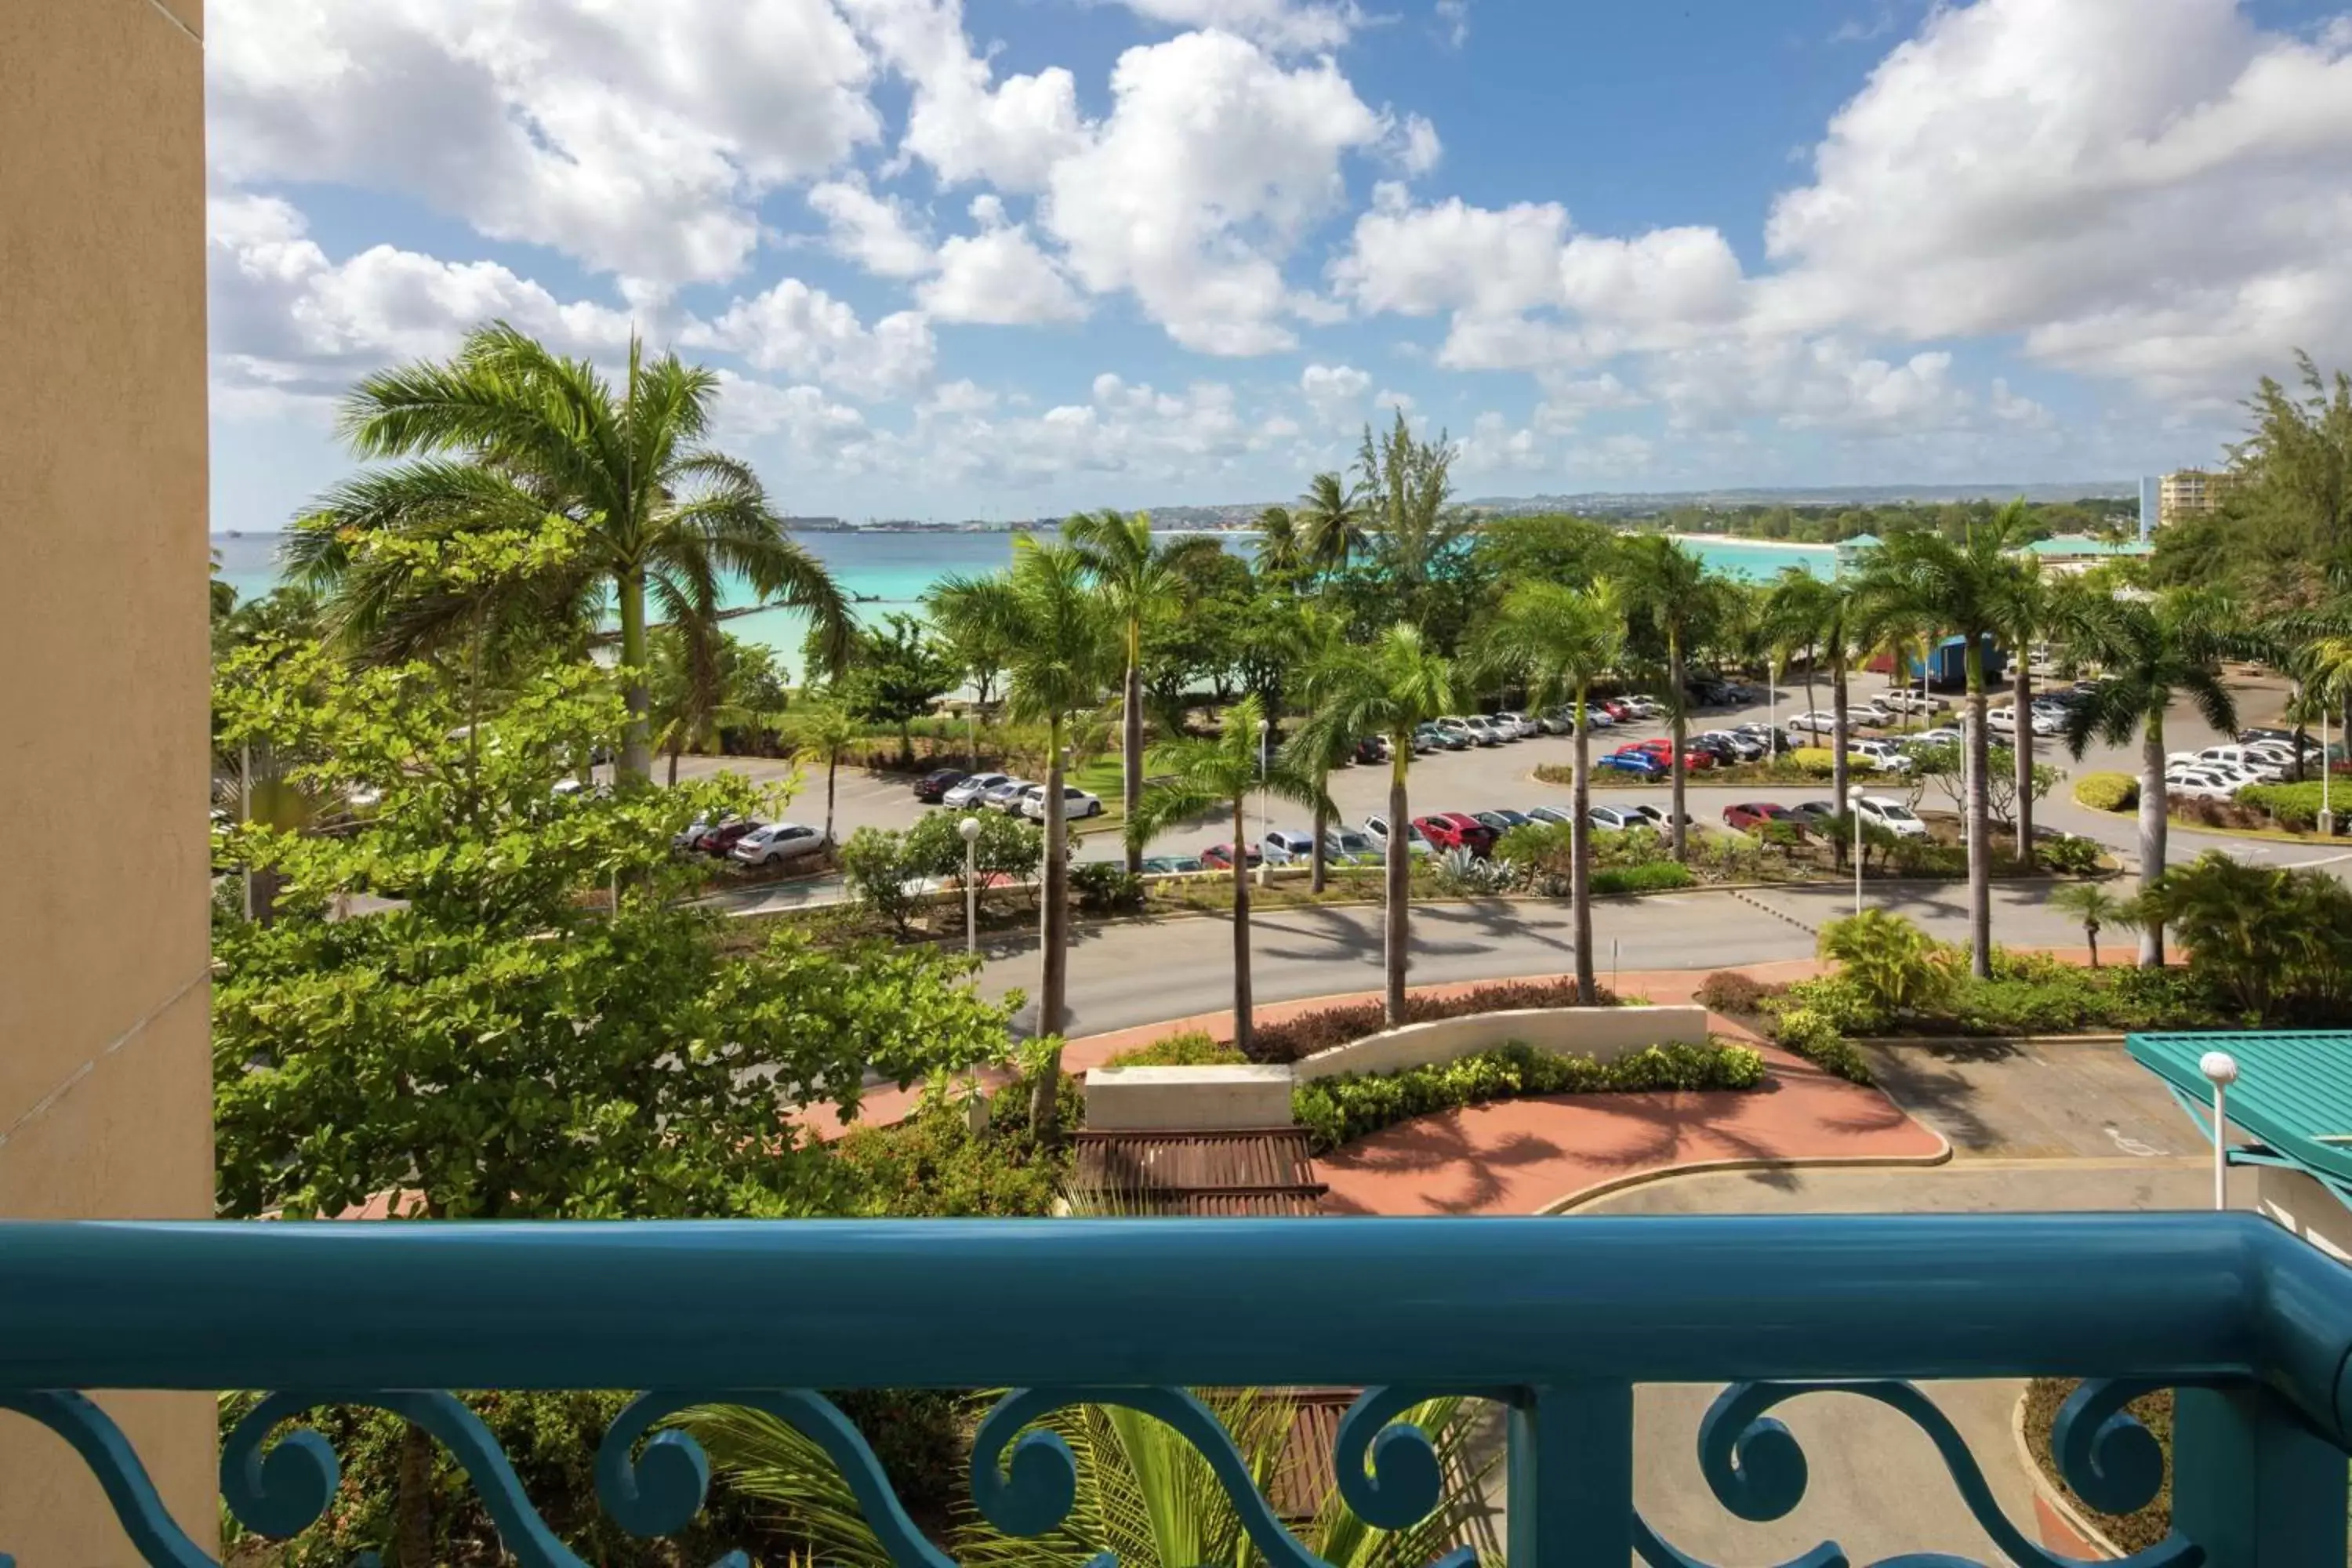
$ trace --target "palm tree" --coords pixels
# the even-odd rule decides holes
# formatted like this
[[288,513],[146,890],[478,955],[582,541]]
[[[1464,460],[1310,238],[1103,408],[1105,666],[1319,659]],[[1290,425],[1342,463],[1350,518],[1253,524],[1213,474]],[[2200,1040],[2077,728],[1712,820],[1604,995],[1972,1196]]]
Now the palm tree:
[[1391,749],[1388,810],[1390,835],[1384,853],[1386,1020],[1391,1026],[1402,1022],[1410,936],[1411,834],[1407,784],[1413,733],[1417,727],[1452,710],[1455,689],[1451,667],[1410,623],[1399,623],[1368,647],[1358,647],[1318,677],[1321,702],[1293,743],[1303,749],[1322,750],[1363,735],[1386,736]]
[[[2030,875],[2036,864],[2033,839],[2033,735],[2028,720],[2032,702],[2032,678],[2028,650],[2050,631],[2055,615],[2052,584],[2042,574],[2039,557],[2027,550],[2015,554],[1998,629],[2011,651],[2011,699],[2016,722],[2011,740],[2015,784],[2014,826],[2019,869]],[[2004,519],[2015,514],[2007,525],[2021,531],[2026,522],[2024,502],[2020,499],[2004,510]]]
[[2148,896],[2162,878],[2167,863],[2166,712],[2177,697],[2186,696],[2211,727],[2226,734],[2237,729],[2234,700],[2222,679],[2219,663],[2235,637],[2230,604],[2207,589],[2171,589],[2146,600],[2093,595],[2067,596],[2063,634],[2075,655],[2100,663],[2104,675],[2084,700],[2069,710],[2064,736],[2071,753],[2079,760],[2093,737],[2123,745],[2138,731],[2142,743],[2138,816],[2141,900],[2144,912],[2139,959],[2143,968],[2164,963],[2164,926],[2159,905]]
[[1248,798],[1254,790],[1314,808],[1320,817],[1328,804],[1318,781],[1287,748],[1268,756],[1263,775],[1259,770],[1265,709],[1254,694],[1228,709],[1222,733],[1213,739],[1176,738],[1156,744],[1150,754],[1155,778],[1147,794],[1129,810],[1141,825],[1142,837],[1216,808],[1230,811],[1234,849],[1233,885],[1234,934],[1234,1045],[1246,1055],[1251,1046],[1253,1023],[1250,948],[1250,877],[1246,853]]
[[835,786],[839,761],[859,737],[860,727],[845,708],[837,702],[822,702],[811,705],[792,717],[792,731],[797,743],[817,752],[825,762],[826,809],[824,835],[825,843],[833,843],[835,815]]
[[[1125,670],[1122,700],[1122,780],[1126,809],[1133,811],[1141,795],[1144,763],[1142,668],[1144,626],[1148,618],[1171,612],[1185,595],[1188,581],[1181,569],[1185,557],[1222,550],[1221,542],[1203,534],[1155,543],[1149,514],[1139,512],[1128,516],[1108,510],[1073,517],[1065,523],[1064,535],[1120,624],[1124,640]],[[1128,872],[1139,875],[1144,844],[1130,834],[1126,845]]]
[[1256,542],[1254,558],[1255,569],[1270,579],[1287,582],[1300,572],[1304,558],[1299,530],[1288,508],[1276,504],[1262,510],[1255,525]]
[[761,599],[809,610],[826,661],[837,668],[849,653],[853,621],[843,594],[818,560],[792,539],[751,467],[704,445],[719,384],[715,374],[667,355],[650,360],[633,338],[625,385],[616,392],[588,362],[564,359],[504,322],[470,332],[454,358],[387,369],[363,379],[345,401],[339,427],[360,458],[408,460],[366,472],[331,489],[288,542],[289,566],[316,585],[336,589],[338,625],[354,643],[395,658],[447,643],[478,620],[479,608],[461,591],[416,595],[404,557],[373,557],[357,547],[372,534],[436,539],[483,530],[535,529],[558,517],[579,530],[580,547],[548,561],[517,613],[591,621],[609,587],[615,597],[630,716],[620,771],[637,781],[650,775],[646,604],[649,592],[667,622],[710,629],[727,574],[740,574]]
[[2130,931],[2140,923],[2137,901],[2116,897],[2098,882],[2085,881],[2064,884],[2053,890],[2050,900],[2054,908],[2074,917],[2084,928],[2093,970],[2100,967],[2098,939],[2101,930],[2110,927]]
[[1527,686],[1533,707],[1568,702],[1575,718],[1570,835],[1573,941],[1580,1000],[1590,1006],[1599,1000],[1594,971],[1590,880],[1590,729],[1587,707],[1591,684],[1616,666],[1623,655],[1626,617],[1617,585],[1605,579],[1586,590],[1549,583],[1528,583],[1511,591],[1481,642],[1480,661],[1487,668],[1509,672]]
[[1647,625],[1664,643],[1664,682],[1659,695],[1668,712],[1671,739],[1669,763],[1672,801],[1672,844],[1677,860],[1687,860],[1685,750],[1688,701],[1686,660],[1689,652],[1714,632],[1722,605],[1721,579],[1710,576],[1698,558],[1665,535],[1645,534],[1625,540],[1622,548],[1623,594],[1633,617]]
[[[1191,1568],[1264,1560],[1202,1449],[1175,1427],[1126,1405],[1087,1404],[1039,1412],[1036,1428],[1056,1436],[1071,1457],[1076,1487],[1066,1520],[1041,1536],[1006,1537],[980,1518],[967,1518],[950,1543],[957,1561],[980,1568],[1083,1568],[1109,1560],[1126,1568]],[[685,1412],[676,1424],[698,1440],[732,1492],[767,1506],[805,1532],[814,1557],[841,1568],[893,1568],[893,1559],[836,1462],[820,1444],[773,1413],[744,1406],[714,1405]],[[1420,1568],[1466,1544],[1485,1559],[1499,1559],[1482,1494],[1492,1459],[1480,1457],[1481,1410],[1469,1400],[1446,1395],[1404,1410],[1394,1418],[1424,1431],[1435,1447],[1442,1484],[1435,1510],[1424,1520],[1396,1531],[1368,1527],[1332,1492],[1297,1533],[1307,1552],[1332,1568]],[[1274,1493],[1305,1412],[1286,1392],[1242,1389],[1149,1397],[1191,1401],[1231,1436],[1254,1487],[1264,1496]]]
[[1076,548],[1062,544],[1043,544],[1024,534],[1015,539],[1013,562],[1003,576],[1001,591],[975,595],[961,582],[942,585],[969,601],[992,605],[1003,622],[996,629],[998,644],[1006,650],[1007,712],[1015,723],[1042,724],[1045,729],[1045,863],[1041,891],[1041,975],[1037,999],[1037,1037],[1053,1042],[1037,1074],[1031,1106],[1031,1129],[1040,1139],[1051,1139],[1057,1130],[1061,1033],[1066,1013],[1069,906],[1069,841],[1065,814],[1066,750],[1076,720],[1097,705],[1120,668],[1118,628],[1108,599],[1096,589],[1091,564]]
[[1319,574],[1344,571],[1354,556],[1367,549],[1366,515],[1360,493],[1349,488],[1337,471],[1315,474],[1300,500],[1295,518],[1304,563]]
[[1888,537],[1871,556],[1856,591],[1867,603],[1864,619],[1875,624],[1927,625],[1948,628],[1964,638],[1967,690],[1965,824],[1969,880],[1971,966],[1978,978],[1990,978],[1991,952],[1989,823],[1989,744],[1986,725],[1986,653],[2003,624],[2018,568],[2007,552],[2016,542],[2022,508],[2014,503],[1986,522],[1970,521],[1958,542],[1927,529],[1900,532]]
[[[1313,844],[1310,855],[1310,891],[1320,894],[1328,886],[1329,833],[1336,810],[1328,795],[1330,773],[1351,759],[1358,736],[1326,730],[1303,730],[1285,744],[1292,763],[1314,780],[1317,794],[1312,824]],[[1349,649],[1344,622],[1307,603],[1296,603],[1294,645],[1297,665],[1304,672],[1298,691],[1310,710],[1321,700],[1323,683],[1333,672],[1345,668]]]
[[1837,589],[1801,566],[1786,567],[1767,592],[1763,612],[1764,637],[1781,661],[1801,649],[1806,662],[1804,681],[1808,711],[1817,708],[1813,689],[1824,632],[1833,618]]

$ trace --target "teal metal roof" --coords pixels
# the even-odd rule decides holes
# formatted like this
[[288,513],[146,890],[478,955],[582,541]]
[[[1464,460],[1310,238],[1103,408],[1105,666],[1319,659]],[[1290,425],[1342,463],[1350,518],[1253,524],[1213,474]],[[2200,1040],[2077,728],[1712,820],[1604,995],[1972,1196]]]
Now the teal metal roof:
[[1873,534],[1865,533],[1838,542],[1838,547],[1842,549],[1859,549],[1879,546],[1882,542],[1879,537]]
[[2223,1050],[2236,1060],[2240,1075],[2227,1091],[2226,1118],[2262,1142],[2274,1153],[2332,1184],[2352,1184],[2352,1032],[2209,1032],[2187,1034],[2133,1034],[2126,1038],[2129,1054],[2165,1081],[2208,1131],[2212,1087],[2198,1068],[2207,1051]]

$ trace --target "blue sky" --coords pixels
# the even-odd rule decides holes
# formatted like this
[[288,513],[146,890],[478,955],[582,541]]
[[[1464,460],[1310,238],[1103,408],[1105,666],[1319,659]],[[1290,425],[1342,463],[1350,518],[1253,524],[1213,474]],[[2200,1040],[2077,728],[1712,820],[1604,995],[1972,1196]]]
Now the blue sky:
[[722,371],[721,429],[794,513],[1018,517],[1087,507],[1276,500],[1348,458],[1355,431],[1392,406],[1458,440],[1465,495],[1769,485],[2112,479],[2215,458],[2256,374],[2286,372],[2293,347],[2352,361],[2352,19],[2306,0],[1706,0],[1641,5],[1486,0],[213,0],[210,16],[215,529],[274,527],[349,466],[331,437],[335,394],[373,366],[448,350],[468,325],[499,315],[608,364],[635,331]]

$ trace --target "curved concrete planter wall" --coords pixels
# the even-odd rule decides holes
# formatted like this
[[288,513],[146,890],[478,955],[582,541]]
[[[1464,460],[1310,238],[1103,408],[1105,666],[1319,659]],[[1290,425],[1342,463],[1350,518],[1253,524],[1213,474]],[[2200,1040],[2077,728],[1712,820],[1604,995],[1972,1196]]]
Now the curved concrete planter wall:
[[1705,1043],[1707,1010],[1696,1005],[1512,1010],[1463,1016],[1403,1026],[1316,1054],[1288,1066],[1141,1067],[1090,1069],[1086,1076],[1087,1127],[1101,1130],[1224,1130],[1289,1125],[1291,1091],[1297,1083],[1346,1074],[1383,1073],[1450,1061],[1517,1041],[1554,1054],[1589,1056],[1606,1062],[1654,1045]]

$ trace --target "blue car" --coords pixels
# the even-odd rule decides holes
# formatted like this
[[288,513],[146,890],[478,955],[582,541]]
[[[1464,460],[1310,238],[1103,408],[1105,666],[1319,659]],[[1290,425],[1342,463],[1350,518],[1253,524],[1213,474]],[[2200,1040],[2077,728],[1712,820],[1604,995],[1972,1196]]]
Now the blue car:
[[1628,751],[1609,754],[1598,760],[1596,766],[1631,773],[1644,778],[1663,777],[1668,770],[1661,761],[1649,753],[1636,751]]

